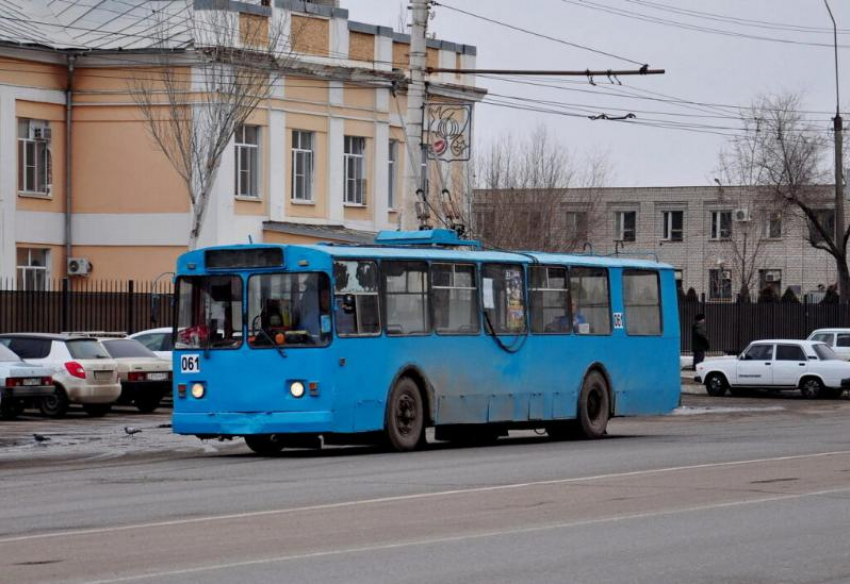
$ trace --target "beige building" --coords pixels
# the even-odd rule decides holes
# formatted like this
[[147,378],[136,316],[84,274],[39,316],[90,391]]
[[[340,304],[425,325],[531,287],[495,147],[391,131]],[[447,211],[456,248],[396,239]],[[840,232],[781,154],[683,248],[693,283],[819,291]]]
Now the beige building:
[[[825,288],[837,282],[834,259],[827,253],[812,246],[809,239],[819,235],[794,207],[780,208],[753,188],[707,186],[703,187],[667,187],[568,189],[551,193],[557,203],[541,205],[539,195],[533,205],[559,217],[553,228],[567,232],[559,241],[572,242],[572,249],[602,254],[634,254],[659,260],[675,266],[684,291],[692,288],[709,300],[732,301],[746,282],[753,298],[762,290],[769,287],[779,296],[789,287],[798,295],[811,294],[818,299]],[[494,235],[489,231],[493,225],[505,226],[492,215],[497,212],[487,191],[477,191],[474,204],[477,232],[485,241]],[[831,186],[817,187],[814,197],[822,202],[815,205],[825,224],[833,225],[834,191]],[[530,225],[545,224],[542,218],[531,216]]]
[[[407,149],[404,118],[407,108],[404,87],[405,69],[408,65],[409,38],[384,27],[355,22],[337,2],[194,0],[147,2],[140,0],[0,0],[0,185],[0,279],[16,279],[18,287],[42,287],[47,280],[65,277],[69,266],[83,278],[150,280],[173,269],[175,258],[187,248],[191,209],[183,184],[166,157],[154,146],[130,92],[132,80],[157,61],[150,4],[173,18],[168,49],[179,55],[192,55],[198,29],[191,24],[212,12],[224,13],[240,27],[267,22],[285,27],[292,41],[293,65],[232,139],[221,161],[199,245],[265,242],[365,241],[377,230],[395,228],[400,224]],[[429,92],[434,100],[475,102],[484,96],[470,75],[431,74]],[[474,68],[476,48],[429,38],[427,60],[430,67]],[[464,169],[452,168],[448,175],[463,175]],[[200,66],[188,74],[205,75]]]

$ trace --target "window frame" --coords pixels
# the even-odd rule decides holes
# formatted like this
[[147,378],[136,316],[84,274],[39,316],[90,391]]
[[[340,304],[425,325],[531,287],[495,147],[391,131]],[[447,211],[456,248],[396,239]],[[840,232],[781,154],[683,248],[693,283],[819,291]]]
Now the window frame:
[[331,291],[332,295],[331,310],[333,325],[333,331],[334,335],[340,338],[372,338],[384,336],[383,308],[382,304],[381,281],[381,263],[377,258],[347,257],[333,257],[331,269],[333,270],[333,264],[345,262],[370,262],[375,265],[377,281],[376,290],[375,294],[369,293],[343,293],[358,296],[369,296],[373,295],[377,296],[378,306],[377,312],[378,322],[377,332],[374,333],[340,334],[337,327],[336,308],[336,299],[338,295],[336,287],[336,277],[331,277]]
[[[613,336],[614,327],[613,324],[613,310],[611,280],[611,273],[609,268],[601,266],[585,265],[569,265],[570,289],[570,300],[572,305],[573,295],[573,288],[572,284],[573,272],[577,269],[602,270],[605,274],[606,280],[608,314],[608,333],[582,333],[574,332],[576,337],[609,337]],[[574,318],[572,307],[570,305],[570,317]]]
[[[565,227],[565,233],[568,239],[577,242],[588,240],[588,212],[585,210],[577,210],[569,209],[564,213]],[[580,217],[583,220],[579,221]]]
[[[715,241],[725,241],[731,239],[733,235],[732,219],[733,211],[724,209],[722,210],[711,210],[711,219],[710,240]],[[728,234],[724,235],[722,230],[723,222],[723,218],[726,214],[729,218],[728,223]]]
[[[261,200],[261,154],[260,150],[261,144],[261,127],[253,124],[239,124],[234,133],[234,155],[235,191],[234,196],[239,199],[252,200]],[[248,166],[247,171],[248,181],[248,193],[242,191],[244,186],[242,179],[246,171],[242,166],[242,151],[246,151],[248,158]],[[246,142],[246,132],[247,128],[254,128],[256,143]]]
[[[183,274],[176,278],[174,290],[174,324],[172,332],[172,351],[239,351],[247,344],[247,336],[248,326],[246,322],[247,312],[246,299],[247,283],[242,274],[230,272],[219,274]],[[241,323],[239,341],[238,345],[232,346],[222,346],[214,347],[209,344],[209,338],[206,346],[194,347],[178,347],[178,339],[180,332],[180,304],[181,300],[180,285],[183,281],[190,281],[194,287],[196,283],[192,280],[204,280],[205,286],[201,290],[210,291],[210,280],[228,278],[239,281],[240,291],[238,301],[240,305],[239,318]],[[238,329],[233,328],[234,332]]]
[[[22,251],[26,250],[27,254],[27,265],[20,265],[16,256],[15,268],[16,276],[16,289],[26,291],[48,291],[50,288],[50,266],[51,250],[46,248],[40,248],[22,247],[16,249],[16,255]],[[43,275],[44,288],[40,288],[36,286],[32,288],[27,287],[27,274],[30,273],[36,274],[41,272]],[[44,265],[40,266],[32,265],[33,260],[32,255],[33,251],[40,252],[44,252]]]
[[[765,214],[764,221],[764,230],[763,235],[765,239],[776,240],[782,239],[783,235],[783,227],[784,219],[782,211],[769,211]],[[772,227],[778,224],[778,235],[773,235],[773,231]]]
[[[311,131],[293,129],[291,132],[292,173],[290,198],[292,202],[299,204],[313,204],[315,201],[313,195],[313,184],[315,165],[315,152],[314,148],[315,132]],[[299,197],[297,187],[297,180],[300,175],[304,180],[305,196]],[[308,170],[304,173],[299,174],[297,171],[298,166],[297,161],[300,158],[306,158],[303,162],[303,167]],[[308,136],[310,143],[309,148],[303,148],[303,136]],[[296,145],[296,136],[298,136],[298,140]]]
[[[623,309],[625,321],[623,329],[626,335],[632,337],[663,337],[665,327],[663,311],[663,293],[661,283],[660,271],[644,268],[623,268],[621,277],[622,283],[622,289]],[[631,274],[644,275],[650,274],[655,276],[658,294],[659,333],[632,333],[628,331],[629,323],[629,303],[628,305],[625,291],[626,287],[626,277]]]
[[[40,119],[19,117],[16,121],[17,150],[16,155],[16,192],[21,196],[48,198],[52,197],[51,157],[50,140],[45,138],[39,139],[30,138],[28,133],[30,122],[36,122],[42,124],[49,129],[50,125],[49,121]],[[27,185],[27,168],[33,168],[33,180],[35,184]],[[21,124],[27,125],[27,136],[21,136]],[[43,190],[38,189],[39,178],[42,182]],[[30,161],[30,150],[34,160]],[[43,151],[43,159],[38,155]]]
[[[431,265],[427,260],[421,259],[393,259],[380,261],[379,286],[379,292],[381,296],[382,322],[382,331],[388,337],[421,337],[433,335],[435,329],[433,320],[431,296]],[[384,268],[387,263],[392,264],[414,264],[423,265],[425,269],[426,285],[423,294],[426,304],[427,326],[425,331],[413,333],[391,333],[388,328],[387,305],[388,305],[387,298],[386,274]]]
[[[528,296],[526,309],[527,315],[527,320],[529,321],[527,334],[536,335],[544,335],[569,336],[574,334],[572,323],[572,299],[570,283],[570,268],[564,265],[552,264],[538,265],[536,264],[527,266],[526,287]],[[533,269],[559,269],[564,271],[565,279],[565,290],[567,299],[566,312],[566,316],[569,322],[569,328],[565,331],[549,331],[535,332],[533,329],[532,312],[532,306],[533,292],[559,291],[562,289],[552,288],[532,288],[532,280],[529,275]],[[547,283],[548,281],[548,271],[547,273]]]
[[[638,222],[637,211],[635,210],[622,210],[618,211],[615,211],[615,241],[620,241],[624,243],[633,243],[637,241]],[[625,239],[626,232],[625,217],[630,214],[634,216],[634,227],[630,230],[632,239]]]
[[[666,242],[676,243],[680,243],[684,241],[684,210],[671,209],[662,211],[662,221],[663,225],[662,236],[662,240]],[[680,218],[680,227],[676,230],[673,226],[673,218],[675,214],[678,214]],[[678,237],[676,237],[676,233],[678,233]]]
[[[343,158],[344,174],[343,205],[357,207],[366,207],[366,164],[367,142],[366,137],[345,135],[344,140]],[[353,152],[355,143],[361,145],[360,152]],[[354,165],[354,177],[349,175],[350,164]],[[354,193],[350,193],[349,185],[354,189]],[[348,150],[350,145],[352,151]]]
[[[784,343],[784,344],[777,343],[775,346],[774,358],[773,361],[780,362],[794,362],[799,363],[808,361],[807,355],[804,349],[800,345]],[[782,348],[794,348],[802,354],[803,358],[789,359],[780,359],[779,353]]]
[[[475,262],[456,261],[449,259],[443,261],[429,261],[429,292],[430,300],[432,329],[433,333],[439,336],[481,336],[482,330],[482,304],[480,296],[482,287],[480,282],[481,272],[479,264]],[[473,290],[472,297],[476,303],[476,309],[474,312],[476,316],[476,330],[468,332],[450,331],[440,331],[437,326],[436,311],[435,313],[436,304],[433,299],[433,291],[438,289],[459,290]],[[437,265],[444,265],[472,267],[474,288],[451,286],[434,286],[433,268]],[[451,271],[454,275],[455,270]]]
[[[753,343],[747,347],[744,351],[745,361],[774,361],[776,352],[776,344],[772,343]],[[750,350],[757,347],[770,347],[770,355],[765,358],[754,358],[750,359],[746,357]]]
[[[709,284],[708,288],[709,292],[709,300],[730,301],[734,299],[734,291],[732,288],[732,283],[731,270],[723,268],[709,268]],[[729,296],[717,295],[718,296],[713,295],[712,278],[712,273],[716,273],[715,272],[719,274],[719,280],[721,283],[728,281],[729,283]],[[727,280],[722,277],[724,272],[730,272],[730,278]],[[721,287],[725,291],[725,285]]]

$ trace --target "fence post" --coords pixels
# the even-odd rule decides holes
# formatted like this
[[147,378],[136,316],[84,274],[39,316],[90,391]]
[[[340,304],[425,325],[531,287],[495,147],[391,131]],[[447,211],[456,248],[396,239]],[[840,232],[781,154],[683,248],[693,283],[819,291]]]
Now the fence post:
[[71,308],[70,297],[70,279],[66,277],[62,279],[62,290],[61,313],[61,332],[66,332],[70,330],[70,312]]
[[128,297],[127,314],[127,323],[126,332],[130,334],[134,333],[135,300],[134,295],[134,281],[129,279],[128,286],[128,292],[127,299]]

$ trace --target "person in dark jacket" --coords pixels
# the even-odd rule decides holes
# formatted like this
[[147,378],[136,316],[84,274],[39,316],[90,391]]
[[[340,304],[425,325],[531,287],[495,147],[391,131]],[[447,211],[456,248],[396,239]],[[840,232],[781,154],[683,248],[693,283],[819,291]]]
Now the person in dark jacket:
[[706,351],[710,348],[710,345],[706,330],[705,321],[705,315],[700,313],[695,316],[695,320],[692,326],[692,336],[693,364],[694,370],[698,364],[704,360]]

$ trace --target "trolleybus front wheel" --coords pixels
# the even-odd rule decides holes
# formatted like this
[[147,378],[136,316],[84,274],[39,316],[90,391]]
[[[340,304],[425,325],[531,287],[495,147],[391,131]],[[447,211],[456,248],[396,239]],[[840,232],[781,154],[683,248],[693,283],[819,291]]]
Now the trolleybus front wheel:
[[260,435],[248,435],[244,436],[245,443],[251,450],[257,454],[265,456],[272,456],[280,453],[284,447],[284,443],[280,436],[275,434],[262,434]]
[[416,383],[412,379],[405,377],[397,382],[390,395],[387,405],[385,425],[385,436],[387,444],[394,451],[401,452],[414,450],[424,441],[425,419],[424,404],[422,396]]
[[591,371],[584,380],[579,397],[577,416],[582,435],[587,438],[598,438],[603,436],[606,432],[610,414],[610,403],[607,380],[599,371]]

